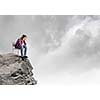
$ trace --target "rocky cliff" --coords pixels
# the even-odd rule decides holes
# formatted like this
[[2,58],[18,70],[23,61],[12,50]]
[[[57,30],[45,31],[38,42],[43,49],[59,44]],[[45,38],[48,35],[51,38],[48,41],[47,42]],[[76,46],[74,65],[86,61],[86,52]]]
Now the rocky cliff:
[[10,53],[8,54],[6,54],[0,55],[0,85],[33,85],[37,84],[37,81],[34,79],[32,69],[33,71],[33,68],[29,60],[30,59],[27,59],[23,60],[20,56]]

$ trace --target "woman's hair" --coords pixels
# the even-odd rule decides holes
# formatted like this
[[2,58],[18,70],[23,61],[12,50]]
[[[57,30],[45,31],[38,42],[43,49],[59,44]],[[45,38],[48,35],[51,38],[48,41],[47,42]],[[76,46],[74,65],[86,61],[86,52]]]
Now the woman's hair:
[[22,40],[24,37],[26,37],[28,36],[23,34],[21,37]]

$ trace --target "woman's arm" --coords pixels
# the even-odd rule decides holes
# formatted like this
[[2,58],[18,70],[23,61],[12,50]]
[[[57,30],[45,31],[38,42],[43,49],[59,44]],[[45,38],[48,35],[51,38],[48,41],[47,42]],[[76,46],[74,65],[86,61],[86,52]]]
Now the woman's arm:
[[26,41],[24,41],[24,45],[26,45]]

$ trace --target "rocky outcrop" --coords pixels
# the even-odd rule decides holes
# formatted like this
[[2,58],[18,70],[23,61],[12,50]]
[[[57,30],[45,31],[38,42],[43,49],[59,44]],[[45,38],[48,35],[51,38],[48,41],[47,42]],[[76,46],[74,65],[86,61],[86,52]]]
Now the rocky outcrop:
[[33,85],[37,84],[37,81],[34,79],[32,69],[33,71],[33,68],[29,60],[30,59],[25,59],[23,60],[20,56],[10,53],[8,54],[6,54],[0,55],[0,85]]

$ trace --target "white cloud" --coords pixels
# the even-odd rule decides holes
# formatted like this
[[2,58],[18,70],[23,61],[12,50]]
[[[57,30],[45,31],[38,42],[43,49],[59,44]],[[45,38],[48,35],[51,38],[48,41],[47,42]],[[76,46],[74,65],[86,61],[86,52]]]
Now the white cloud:
[[[77,24],[70,28],[63,37],[62,40],[62,45],[55,50],[53,51],[51,51],[47,54],[41,57],[40,60],[38,68],[40,69],[40,74],[41,74],[45,75],[41,78],[45,77],[44,78],[44,79],[48,78],[53,81],[55,80],[55,82],[61,81],[66,83],[67,82],[69,81],[73,83],[74,82],[76,81],[76,83],[83,81],[86,81],[86,84],[88,81],[92,82],[95,80],[98,82],[100,82],[99,78],[98,80],[98,75],[95,75],[97,70],[99,67],[98,66],[100,65],[99,61],[100,57],[99,51],[100,53],[100,46],[99,48],[100,42],[99,43],[100,37],[99,29],[100,31],[100,24],[99,26],[100,20],[98,19],[99,20],[94,20],[90,18],[87,18],[84,20],[79,24]],[[98,74],[100,71],[98,70]]]

